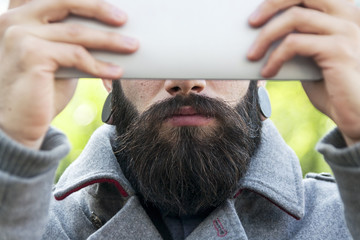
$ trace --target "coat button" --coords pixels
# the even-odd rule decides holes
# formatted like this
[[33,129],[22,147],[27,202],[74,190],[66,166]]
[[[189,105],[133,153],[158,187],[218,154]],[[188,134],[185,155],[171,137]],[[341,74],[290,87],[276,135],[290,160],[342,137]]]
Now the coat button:
[[91,220],[93,226],[97,229],[101,228],[103,224],[100,218],[93,212],[91,212],[90,220]]

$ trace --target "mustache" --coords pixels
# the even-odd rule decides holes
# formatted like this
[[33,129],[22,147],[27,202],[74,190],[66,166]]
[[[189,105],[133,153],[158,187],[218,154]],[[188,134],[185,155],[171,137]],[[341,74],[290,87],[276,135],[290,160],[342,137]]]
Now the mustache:
[[156,103],[142,114],[145,120],[151,120],[150,117],[156,115],[159,121],[163,121],[175,115],[179,115],[181,108],[186,107],[191,107],[197,114],[202,115],[206,117],[212,118],[216,118],[220,119],[224,117],[224,113],[227,111],[231,111],[236,113],[235,109],[231,107],[224,101],[219,99],[213,98],[207,96],[195,94],[191,94],[186,96],[180,95],[161,101]]

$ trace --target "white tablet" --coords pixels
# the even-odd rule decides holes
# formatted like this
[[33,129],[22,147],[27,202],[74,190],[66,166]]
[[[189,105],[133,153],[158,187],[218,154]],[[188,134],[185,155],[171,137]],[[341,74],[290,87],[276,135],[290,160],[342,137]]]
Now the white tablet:
[[[128,14],[129,20],[124,26],[114,28],[89,19],[74,17],[70,17],[65,21],[80,23],[95,28],[111,31],[117,31],[140,40],[140,48],[136,53],[129,55],[100,51],[90,51],[96,58],[119,65],[124,69],[123,78],[132,79],[262,79],[260,72],[266,58],[257,62],[252,62],[246,59],[247,52],[260,30],[251,28],[248,24],[248,17],[263,0],[126,0],[106,0],[111,3],[118,6]],[[283,80],[316,80],[321,79],[321,71],[310,58],[297,57],[285,64],[274,79]],[[56,73],[56,78],[92,77],[75,69],[63,68]]]

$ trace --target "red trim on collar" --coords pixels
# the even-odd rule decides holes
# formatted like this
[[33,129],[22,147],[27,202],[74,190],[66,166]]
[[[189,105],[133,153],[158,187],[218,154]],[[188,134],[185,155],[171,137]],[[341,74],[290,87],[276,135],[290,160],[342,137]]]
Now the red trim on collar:
[[[283,211],[289,215],[297,220],[300,220],[301,218],[297,216],[294,215],[288,211],[287,210],[276,203],[269,198],[262,194],[250,189],[248,189],[248,190],[257,194],[264,198]],[[240,189],[234,196],[233,198],[235,199],[236,198],[241,194],[244,189]]]
[[234,200],[236,198],[242,193],[243,189],[241,189],[233,196]]
[[71,191],[66,192],[63,194],[59,196],[55,196],[55,199],[59,201],[64,199],[73,193],[78,191],[88,186],[98,183],[105,183],[103,182],[111,183],[115,185],[119,192],[123,197],[127,197],[129,196],[127,192],[125,190],[120,184],[119,182],[113,179],[109,179],[104,178],[100,179],[96,179],[91,181],[86,182],[83,184],[70,190]]
[[297,220],[300,220],[301,218],[294,215],[288,211],[287,210],[276,203],[269,198],[265,196],[264,195],[254,191],[252,191],[259,195],[271,202],[273,204],[286,213]]

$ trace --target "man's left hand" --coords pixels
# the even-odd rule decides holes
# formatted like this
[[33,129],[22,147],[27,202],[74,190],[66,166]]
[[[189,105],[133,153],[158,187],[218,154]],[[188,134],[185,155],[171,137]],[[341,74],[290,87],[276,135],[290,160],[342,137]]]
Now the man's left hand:
[[[283,63],[297,55],[312,57],[322,71],[324,81],[308,82],[303,82],[303,86],[310,100],[316,108],[328,116],[335,122],[342,133],[348,146],[360,141],[360,10],[352,1],[344,0],[265,0],[251,16],[249,20],[250,25],[254,27],[265,25],[248,54],[249,60],[259,60],[264,56],[271,43],[285,36],[282,42],[271,54],[266,64],[262,70],[262,75],[267,79],[277,74]],[[279,16],[272,17],[282,11]]]

